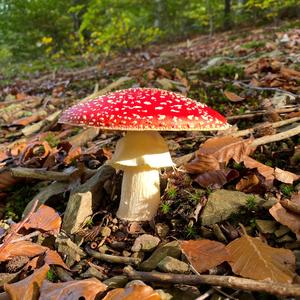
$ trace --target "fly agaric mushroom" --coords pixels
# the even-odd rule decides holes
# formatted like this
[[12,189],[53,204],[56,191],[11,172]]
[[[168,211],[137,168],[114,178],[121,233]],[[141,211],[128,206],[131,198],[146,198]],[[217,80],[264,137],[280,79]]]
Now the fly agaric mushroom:
[[121,198],[117,216],[122,219],[130,221],[142,221],[151,220],[156,214],[160,200],[160,189],[159,172],[160,168],[174,166],[166,143],[158,131],[198,131],[219,130],[226,129],[230,126],[224,117],[206,105],[195,101],[173,92],[150,88],[131,88],[110,93],[76,105],[66,110],[60,118],[60,122],[73,125],[85,125],[97,127],[103,129],[128,131],[126,135],[118,141],[113,157],[109,163],[116,168],[124,171],[122,185]]

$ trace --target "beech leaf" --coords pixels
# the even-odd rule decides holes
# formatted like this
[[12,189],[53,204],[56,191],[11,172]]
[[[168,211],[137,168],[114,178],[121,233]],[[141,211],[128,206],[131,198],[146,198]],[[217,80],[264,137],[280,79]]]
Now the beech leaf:
[[39,255],[43,253],[48,249],[38,244],[33,243],[29,241],[19,241],[21,242],[10,243],[0,248],[0,261],[3,261],[11,259],[16,256],[24,256],[33,257]]
[[139,285],[134,285],[124,288],[118,288],[111,291],[102,299],[105,300],[135,300],[139,299],[148,300],[161,300],[161,299],[160,295],[149,286]]
[[108,287],[95,278],[90,278],[83,280],[77,280],[69,281],[61,283],[53,283],[47,280],[43,282],[40,292],[41,292],[40,299],[55,300],[72,300],[77,299],[94,300],[98,293],[104,292]]
[[296,234],[298,240],[300,240],[300,216],[285,209],[280,203],[276,203],[276,204],[272,206],[269,210],[270,214],[274,217],[275,220],[283,225],[287,226],[288,228]]
[[288,171],[286,171],[276,167],[274,171],[275,178],[279,181],[280,181],[287,184],[294,184],[292,183],[300,178],[300,176],[295,174]]
[[69,267],[66,265],[60,256],[56,251],[52,250],[47,250],[45,254],[44,261],[49,265],[56,265],[60,266],[65,269],[70,271]]
[[31,215],[28,221],[24,224],[24,228],[26,229],[30,229],[30,228],[42,230],[48,232],[52,232],[53,234],[57,234],[59,233],[62,221],[61,218],[57,212],[52,208],[43,204],[38,208],[38,210]]
[[241,97],[238,95],[232,92],[228,91],[224,91],[224,94],[227,98],[229,100],[232,102],[239,102],[244,100],[246,98]]
[[229,258],[225,245],[219,242],[211,240],[204,239],[202,240],[194,240],[184,241],[180,242],[180,246],[182,251],[195,270],[200,273],[204,272],[210,269],[219,265],[225,261]]
[[36,269],[33,273],[33,274],[29,276],[22,280],[12,284],[6,284],[4,285],[4,289],[10,297],[11,300],[28,300],[49,299],[47,298],[39,298],[40,294],[40,288],[47,275],[48,270],[49,272],[49,267],[46,263],[44,266],[39,269]]
[[234,273],[238,275],[256,280],[265,280],[282,283],[292,283],[293,279],[295,276],[295,257],[292,251],[288,249],[278,248],[273,248],[258,239],[245,235],[244,236],[229,243],[226,247],[229,253],[229,263],[231,266]]

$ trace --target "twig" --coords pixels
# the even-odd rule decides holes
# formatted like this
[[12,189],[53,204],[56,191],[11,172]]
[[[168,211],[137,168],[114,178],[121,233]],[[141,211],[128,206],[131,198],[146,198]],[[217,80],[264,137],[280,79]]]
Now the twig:
[[272,123],[267,123],[269,122],[259,124],[256,126],[248,129],[242,130],[240,130],[231,134],[232,135],[236,137],[244,136],[252,133],[259,129],[260,129],[271,126],[271,127],[276,128],[290,124],[296,122],[300,121],[300,117],[295,117],[293,118],[292,118],[276,122]]
[[89,246],[86,246],[85,249],[88,254],[95,258],[106,262],[113,263],[125,264],[132,265],[137,265],[141,263],[141,259],[137,258],[120,256],[104,254],[97,251],[92,250]]
[[11,172],[13,177],[20,177],[33,179],[46,180],[67,181],[73,181],[75,176],[79,175],[79,171],[80,170],[76,169],[69,173],[59,172],[53,171],[49,171],[42,169],[26,168],[20,167],[16,167],[18,168],[11,168]]
[[27,222],[34,212],[38,204],[39,200],[37,199],[34,203],[30,211],[26,217],[20,222],[17,224],[16,228],[9,233],[4,239],[4,241],[0,246],[0,252],[10,243],[13,238],[24,225]]
[[299,95],[295,94],[285,90],[279,89],[281,88],[271,87],[262,87],[252,86],[254,85],[243,83],[245,82],[235,80],[235,81],[232,82],[239,84],[241,87],[251,89],[265,91],[273,91],[286,94],[293,97],[299,97]]
[[298,125],[298,126],[286,131],[272,135],[268,135],[260,138],[255,139],[252,143],[252,146],[257,146],[262,145],[273,142],[279,141],[296,135],[300,134],[300,125]]
[[31,233],[16,239],[12,240],[11,239],[11,243],[15,243],[17,242],[29,240],[33,237],[38,236],[40,233],[41,235],[41,232],[37,230]]
[[132,267],[128,266],[124,268],[124,273],[132,280],[139,280],[151,282],[159,282],[176,284],[178,283],[197,286],[197,285],[206,284],[216,286],[220,286],[229,288],[253,291],[264,292],[280,296],[292,296],[300,296],[300,285],[284,284],[284,283],[260,281],[232,276],[208,275],[188,275],[182,274],[162,273],[154,271],[150,272],[145,272],[135,271]]
[[279,201],[282,206],[288,210],[292,212],[300,215],[300,205],[297,204],[287,199],[283,199]]
[[[267,114],[269,112],[266,110],[259,110],[261,111],[256,111],[239,115],[229,116],[228,115],[227,120],[231,121],[233,120],[246,119],[250,118]],[[278,109],[274,109],[274,111],[272,112],[280,114],[292,112],[296,111],[300,111],[300,107],[298,106],[293,106],[295,107],[282,108]]]

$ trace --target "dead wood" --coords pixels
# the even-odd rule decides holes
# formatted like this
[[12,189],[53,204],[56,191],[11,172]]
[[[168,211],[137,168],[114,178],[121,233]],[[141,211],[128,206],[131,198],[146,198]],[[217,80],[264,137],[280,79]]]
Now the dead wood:
[[129,257],[112,255],[100,253],[100,252],[93,250],[88,246],[86,246],[85,249],[86,252],[93,257],[102,261],[108,262],[111,263],[123,264],[130,265],[138,265],[141,263],[141,259],[139,258]]
[[134,270],[132,267],[128,266],[124,268],[125,274],[132,280],[140,280],[148,282],[156,282],[178,284],[194,285],[195,286],[205,284],[224,287],[229,288],[261,292],[265,292],[279,296],[292,297],[300,296],[300,285],[296,285],[279,283],[259,281],[231,276],[207,275],[189,275],[181,274],[163,273],[154,271],[150,272],[143,272]]
[[80,174],[80,170],[76,169],[69,173],[59,172],[53,171],[49,171],[42,169],[25,168],[21,167],[16,167],[18,168],[11,168],[11,172],[14,178],[15,177],[20,177],[25,178],[42,180],[49,181],[55,180],[56,181],[74,181],[74,178],[78,177]]

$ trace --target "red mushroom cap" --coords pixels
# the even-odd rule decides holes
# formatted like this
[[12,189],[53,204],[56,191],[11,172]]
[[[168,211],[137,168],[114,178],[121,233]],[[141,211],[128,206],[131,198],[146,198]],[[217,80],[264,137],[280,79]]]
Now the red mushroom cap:
[[181,130],[220,130],[230,127],[225,118],[216,111],[204,104],[193,100],[182,95],[173,92],[151,88],[130,88],[132,89],[119,90],[76,105],[66,110],[60,118],[60,122],[75,125],[86,125],[98,127],[105,129],[118,130]]

